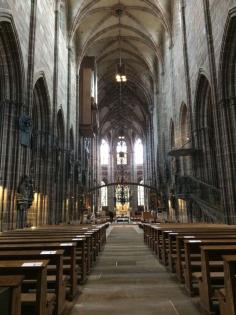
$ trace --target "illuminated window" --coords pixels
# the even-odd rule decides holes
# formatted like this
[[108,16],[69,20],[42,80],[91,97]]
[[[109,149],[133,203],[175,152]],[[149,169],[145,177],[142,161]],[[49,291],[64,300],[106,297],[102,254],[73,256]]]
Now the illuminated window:
[[117,153],[117,165],[126,165],[127,163],[127,147],[126,142],[122,139],[124,139],[124,137],[120,137],[118,138],[122,140],[118,142],[117,145],[116,149]]
[[100,156],[101,164],[104,165],[108,165],[109,161],[109,146],[106,140],[103,139],[101,143],[100,150]]
[[[107,196],[107,185],[106,187],[102,187],[101,190],[101,206],[104,207],[102,206],[106,207],[108,205]],[[105,181],[104,183],[102,180],[101,185],[105,185]]]
[[[140,206],[144,206],[144,187],[142,186],[138,186],[138,205]],[[145,183],[142,181],[144,180],[140,181],[140,185],[141,184]]]
[[137,139],[137,142],[136,140],[134,148],[135,156],[135,163],[138,164],[143,164],[143,146],[142,141],[141,139]]

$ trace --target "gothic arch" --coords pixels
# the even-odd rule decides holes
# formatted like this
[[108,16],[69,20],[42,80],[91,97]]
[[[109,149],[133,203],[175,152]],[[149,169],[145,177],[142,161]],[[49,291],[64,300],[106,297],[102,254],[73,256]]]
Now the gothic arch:
[[41,74],[35,83],[33,91],[32,121],[32,144],[31,159],[30,168],[34,181],[35,199],[33,204],[33,208],[29,213],[29,221],[34,225],[39,225],[47,223],[47,210],[48,206],[47,204],[48,200],[47,196],[48,192],[48,137],[50,110],[49,111],[50,104],[46,80],[43,74]]
[[61,109],[60,108],[57,114],[57,135],[58,145],[61,150],[64,149],[65,141],[65,127],[63,110]]
[[236,97],[236,67],[235,69],[236,61],[236,7],[234,7],[229,13],[226,23],[222,43],[221,53],[220,57],[219,76],[219,84],[222,89],[220,94],[222,99],[227,99],[229,100]]
[[33,121],[33,130],[35,127],[39,131],[44,131],[49,130],[50,110],[50,102],[47,84],[45,77],[42,72],[42,74],[38,77],[34,85],[33,96],[33,113],[32,117]]
[[220,99],[219,106],[220,114],[221,138],[222,149],[224,152],[224,166],[223,175],[225,184],[224,188],[225,194],[224,199],[224,203],[227,215],[228,222],[235,222],[236,192],[235,184],[236,176],[236,110],[235,106],[236,102],[236,6],[229,11],[229,12],[225,27],[222,43],[219,68],[219,81]]
[[12,16],[8,13],[4,12],[0,12],[0,172],[2,180],[1,183],[1,189],[3,192],[0,205],[0,230],[13,227],[15,203],[15,193],[19,180],[19,175],[21,171],[19,161],[19,155],[21,151],[19,149],[19,131],[16,123],[19,119],[22,109],[25,78],[24,73],[23,60],[17,32],[15,26]]
[[23,102],[23,93],[25,80],[23,62],[22,54],[18,37],[14,21],[11,15],[5,12],[0,12],[0,63],[1,67],[0,78],[0,97],[1,101],[6,100],[10,100],[16,102]]
[[56,179],[55,177],[56,185],[56,200],[55,219],[55,223],[58,223],[63,221],[63,213],[65,216],[65,212],[63,212],[66,206],[64,195],[65,191],[64,192],[65,180],[65,127],[63,111],[64,110],[60,109],[59,110],[57,114],[57,144],[56,165]]
[[213,117],[212,92],[210,84],[207,78],[204,74],[200,73],[197,84],[195,98],[195,114],[194,121],[195,119],[196,138],[196,142],[198,149],[200,149],[202,153],[198,159],[198,166],[196,176],[200,178],[203,181],[214,186],[218,187],[218,178],[216,154],[216,142],[215,129]]
[[186,104],[184,103],[182,103],[180,110],[180,130],[181,142],[181,146],[183,146],[183,147],[188,143],[189,139],[189,112]]

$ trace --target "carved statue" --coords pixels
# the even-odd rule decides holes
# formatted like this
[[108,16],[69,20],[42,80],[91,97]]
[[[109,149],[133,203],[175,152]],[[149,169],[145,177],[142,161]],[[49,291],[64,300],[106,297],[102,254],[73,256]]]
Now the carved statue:
[[33,200],[33,193],[34,195],[33,188],[33,183],[31,178],[27,175],[24,175],[22,179],[19,186],[18,190],[17,199],[17,203],[19,204],[23,204],[27,210],[32,204]]
[[19,118],[19,122],[20,138],[20,143],[25,146],[30,146],[32,124],[32,119],[28,116],[24,114]]
[[24,175],[19,185],[17,195],[17,208],[18,212],[19,226],[20,228],[24,227],[24,226],[26,222],[26,215],[27,209],[29,209],[33,202],[34,195],[32,178],[27,175]]

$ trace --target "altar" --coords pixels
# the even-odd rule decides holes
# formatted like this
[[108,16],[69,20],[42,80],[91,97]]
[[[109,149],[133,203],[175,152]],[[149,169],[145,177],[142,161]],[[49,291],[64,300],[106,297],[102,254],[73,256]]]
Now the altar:
[[116,217],[130,217],[131,210],[129,206],[129,202],[125,203],[124,205],[118,204],[117,204],[115,209]]

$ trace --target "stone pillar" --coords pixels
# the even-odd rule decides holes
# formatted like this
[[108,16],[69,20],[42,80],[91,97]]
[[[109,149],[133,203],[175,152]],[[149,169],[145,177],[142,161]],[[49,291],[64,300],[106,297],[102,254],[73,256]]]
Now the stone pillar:
[[60,0],[57,0],[55,4],[55,13],[54,21],[55,19],[54,33],[55,37],[54,38],[54,58],[53,81],[53,95],[52,114],[51,129],[51,133],[49,136],[49,148],[50,146],[48,164],[49,172],[51,175],[49,178],[49,199],[48,204],[49,208],[48,213],[48,220],[49,224],[55,224],[55,219],[56,213],[55,215],[56,199],[55,180],[56,166],[57,152],[56,147],[57,143],[56,142],[57,126],[56,122],[57,118],[58,98],[58,65],[59,43],[59,35],[60,13]]
[[22,108],[21,104],[8,100],[6,100],[0,103],[1,113],[1,123],[0,130],[2,142],[1,140],[0,145],[0,231],[16,228],[17,220],[16,201],[15,194],[18,188],[20,180],[19,171],[22,164],[22,156],[21,145],[19,149],[19,130],[16,123],[18,121]]
[[[99,185],[98,182],[98,168],[99,164],[100,148],[98,141],[98,136],[95,136],[93,143],[94,143],[93,148],[93,172],[92,187],[95,187]],[[98,190],[95,190],[91,193],[93,193],[93,211],[96,212],[98,211]]]
[[63,196],[63,203],[64,205],[62,218],[63,216],[63,220],[65,223],[68,219],[70,215],[68,215],[69,208],[71,203],[72,203],[70,189],[70,179],[68,175],[68,160],[70,153],[70,123],[71,101],[71,73],[72,51],[70,47],[68,47],[68,54],[67,75],[67,113],[66,122],[65,153],[65,157],[64,166],[65,170],[64,183],[62,190]]
[[[233,192],[228,194],[226,184],[231,176],[231,172],[227,175],[224,169],[224,160],[225,152],[223,152],[224,148],[222,145],[222,133],[223,135],[227,134],[227,125],[225,131],[222,130],[223,125],[222,122],[222,108],[226,107],[221,105],[219,101],[218,89],[217,76],[217,71],[214,46],[212,30],[211,14],[210,13],[209,0],[203,0],[203,6],[205,22],[206,37],[208,50],[208,55],[210,72],[211,86],[211,90],[212,102],[214,125],[216,138],[217,162],[218,162],[217,166],[219,173],[219,178],[221,190],[221,196],[226,215],[225,221],[230,224],[230,216],[235,215],[235,210],[236,206],[235,199],[231,208],[229,201],[230,196],[234,196]],[[235,182],[233,182],[233,187],[235,187]],[[229,179],[224,178],[229,176]]]
[[[21,115],[26,117],[28,118],[32,117],[31,116],[33,101],[33,88],[34,72],[34,68],[35,46],[35,37],[37,16],[37,0],[32,0],[31,3],[30,22],[29,29],[29,33],[28,56],[28,65],[27,63],[28,68],[27,75],[26,98],[26,106],[23,106]],[[23,159],[22,170],[23,176],[30,173],[30,153],[29,145],[25,145],[23,148]]]
[[154,143],[154,137],[153,120],[152,121],[153,113],[153,106],[150,110],[151,112],[150,123],[149,127],[150,139],[150,149],[151,153],[150,155],[151,171],[151,175],[150,173],[151,180],[150,184],[153,186],[155,186],[156,182],[156,173],[155,160]]
[[79,76],[77,73],[76,78],[76,118],[75,137],[75,176],[74,189],[75,207],[74,220],[78,221],[79,215],[79,211],[81,200],[79,193],[79,177],[81,176],[80,171],[81,173],[81,161],[79,161],[79,150],[80,146],[79,127],[79,121],[80,117],[79,112],[80,107],[79,109],[80,104],[79,99]]
[[35,37],[37,16],[37,0],[31,0],[31,9],[29,33],[29,37],[28,58],[28,63],[27,84],[27,100],[28,114],[30,115],[32,110],[33,100],[33,89],[34,71],[34,67],[35,47]]
[[[116,154],[115,156],[116,152],[115,153],[116,148],[114,148],[114,142],[113,133],[111,136],[110,144],[109,142],[110,154],[109,166],[108,175],[108,180],[111,184],[112,183],[116,181],[116,177],[114,173],[115,168]],[[109,211],[114,211],[115,201],[114,203],[115,191],[115,186],[109,186],[108,189],[108,203]]]
[[67,86],[67,113],[66,130],[66,149],[69,149],[69,144],[70,128],[70,124],[71,106],[71,72],[72,54],[72,50],[69,46],[68,49],[68,69]]
[[188,54],[187,34],[185,11],[185,9],[186,5],[185,0],[180,0],[181,6],[181,11],[182,29],[183,49],[184,64],[185,78],[186,91],[187,101],[187,107],[189,112],[190,122],[191,137],[192,143],[193,148],[194,146],[194,142],[193,127],[192,108],[191,86],[190,79],[189,63]]

